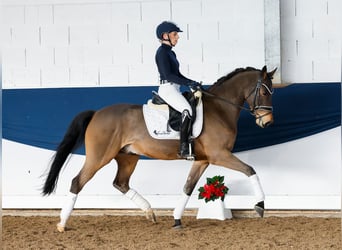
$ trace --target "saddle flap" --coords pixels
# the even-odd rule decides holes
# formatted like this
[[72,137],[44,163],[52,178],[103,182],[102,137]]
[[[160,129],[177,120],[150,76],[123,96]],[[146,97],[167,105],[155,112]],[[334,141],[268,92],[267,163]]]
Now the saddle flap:
[[153,91],[152,92],[152,103],[158,105],[166,104],[167,106],[167,103],[161,98],[157,92]]

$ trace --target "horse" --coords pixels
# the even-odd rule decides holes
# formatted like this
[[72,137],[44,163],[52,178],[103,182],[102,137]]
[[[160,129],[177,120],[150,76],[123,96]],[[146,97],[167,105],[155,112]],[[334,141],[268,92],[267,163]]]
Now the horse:
[[[42,190],[42,195],[50,195],[55,191],[59,174],[68,156],[84,143],[85,147],[85,161],[81,170],[72,180],[70,189],[60,213],[60,221],[57,225],[58,232],[64,232],[67,221],[71,214],[78,196],[83,187],[95,174],[99,170],[113,159],[117,161],[117,172],[112,185],[131,200],[146,213],[146,217],[156,223],[156,218],[149,202],[129,185],[130,178],[140,157],[145,156],[156,159],[169,160],[179,159],[179,140],[160,140],[152,138],[147,131],[143,116],[142,105],[130,104],[113,104],[97,111],[91,110],[84,111],[75,116],[67,130],[52,159]],[[199,179],[209,164],[213,164],[241,172],[249,178],[254,191],[256,203],[254,207],[259,216],[263,217],[265,196],[257,174],[253,168],[240,160],[231,153],[237,136],[237,123],[241,110],[246,109],[255,117],[255,123],[263,129],[273,123],[272,93],[273,95],[272,79],[276,69],[268,73],[265,65],[261,70],[250,67],[237,69],[219,79],[206,89],[202,88],[203,116],[203,125],[201,134],[194,140],[195,156],[196,156],[184,185],[183,192],[173,212],[174,222],[173,228],[182,228],[181,218],[187,203]],[[250,108],[243,106],[246,102]]]

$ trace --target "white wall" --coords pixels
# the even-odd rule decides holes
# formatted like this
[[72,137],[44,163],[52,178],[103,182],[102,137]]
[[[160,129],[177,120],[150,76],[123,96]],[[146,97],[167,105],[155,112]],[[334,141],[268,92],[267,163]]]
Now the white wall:
[[[235,68],[249,66],[262,67],[265,62],[264,43],[264,0],[234,0],[224,1],[202,0],[143,0],[139,1],[95,0],[46,0],[5,0],[2,13],[3,69],[3,88],[30,87],[130,85],[155,85],[158,79],[154,59],[154,53],[159,44],[155,38],[154,32],[155,26],[163,20],[175,20],[185,31],[176,49],[182,65],[182,72],[195,79],[210,83]],[[341,57],[342,0],[280,0],[281,26],[281,65],[283,82],[333,82],[340,81]]]
[[181,40],[175,49],[181,63],[181,70],[185,75],[205,83],[211,83],[221,76],[238,67],[252,66],[260,68],[264,65],[264,11],[263,0],[232,0],[228,1],[194,0],[178,0],[104,1],[73,1],[53,0],[43,1],[7,0],[3,7],[4,36],[3,63],[3,88],[28,87],[85,86],[150,85],[157,85],[158,76],[154,60],[155,49],[160,45],[155,36],[155,26],[164,20],[174,20],[185,31],[181,35]]
[[281,0],[281,20],[282,70],[283,82],[337,82],[341,81],[341,51],[342,19],[342,0]]
[[[341,209],[341,126],[318,134],[283,144],[237,153],[236,156],[252,166],[258,174],[265,192],[266,198],[265,203],[267,209]],[[60,208],[70,187],[72,179],[82,167],[84,156],[76,155],[72,157],[61,173],[55,194],[48,197],[42,197],[39,193],[45,179],[41,177],[47,167],[54,152],[3,140],[3,195],[2,200],[4,208]],[[140,160],[130,182],[131,187],[137,190],[149,200],[154,208],[174,208],[181,193],[192,163],[182,160],[171,161],[149,160]],[[117,190],[113,188],[112,183],[116,173],[116,163],[112,161],[94,176],[82,191],[76,204],[77,208],[137,208],[134,204]],[[210,165],[201,178],[187,208],[197,208],[201,202],[197,198],[198,193],[197,189],[205,183],[205,178],[220,175],[225,176],[225,182],[230,189],[225,203],[227,208],[240,209],[252,209],[255,203],[252,189],[248,178],[241,173],[220,167]],[[20,158],[16,155],[12,152],[20,152]]]

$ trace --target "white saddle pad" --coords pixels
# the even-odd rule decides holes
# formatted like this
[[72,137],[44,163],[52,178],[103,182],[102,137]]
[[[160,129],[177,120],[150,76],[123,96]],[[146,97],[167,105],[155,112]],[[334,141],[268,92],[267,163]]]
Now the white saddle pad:
[[[149,133],[153,138],[158,139],[180,139],[180,133],[174,130],[168,125],[169,113],[168,109],[155,108],[151,105],[145,104],[143,107],[143,113],[147,129],[148,129]],[[203,104],[201,100],[196,109],[196,119],[193,125],[192,137],[195,138],[199,136],[202,130],[203,122]]]

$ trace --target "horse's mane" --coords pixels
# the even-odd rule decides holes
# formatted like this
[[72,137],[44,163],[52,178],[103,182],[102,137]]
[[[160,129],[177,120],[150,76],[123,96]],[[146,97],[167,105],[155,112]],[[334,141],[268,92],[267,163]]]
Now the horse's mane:
[[237,68],[233,71],[227,74],[227,75],[220,78],[212,85],[219,85],[226,81],[227,80],[231,79],[231,78],[240,73],[250,71],[258,71],[258,69],[251,67],[248,67],[244,68]]

